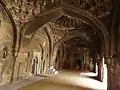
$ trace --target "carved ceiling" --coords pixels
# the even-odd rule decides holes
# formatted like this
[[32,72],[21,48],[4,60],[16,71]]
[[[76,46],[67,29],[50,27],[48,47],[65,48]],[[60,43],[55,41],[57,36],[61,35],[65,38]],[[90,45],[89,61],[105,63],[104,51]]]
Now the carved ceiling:
[[[80,53],[83,54],[84,52],[90,52],[95,50],[95,47],[94,48],[90,46],[90,43],[88,44],[88,42],[85,42],[85,41],[78,37],[74,37],[74,38],[68,40],[67,41],[63,42],[63,44],[59,47],[59,51],[64,46],[66,48],[67,52],[73,52],[74,54],[79,54],[80,55]],[[89,46],[88,46],[89,45]]]
[[91,51],[87,48],[83,47],[77,47],[79,48],[74,47],[71,47],[67,48],[67,51],[70,52],[74,52],[74,55],[80,55],[86,53],[84,52],[89,52]]
[[96,36],[97,34],[95,30],[93,30],[93,28],[91,26],[84,22],[76,18],[70,17],[71,16],[62,15],[61,17],[57,18],[45,25],[45,27],[48,27],[49,25],[49,30],[51,27],[51,35],[54,43],[55,43],[60,40],[64,38],[65,37],[74,36],[74,35],[83,37],[86,39],[84,40],[91,41],[92,41],[92,37]]
[[57,0],[53,2],[51,1],[53,0],[3,0],[7,5],[8,8],[12,15],[16,25],[17,25],[18,29],[20,29],[20,30],[30,21],[34,19],[36,19],[34,18],[38,16],[37,15],[49,8],[51,8],[56,5],[58,5],[56,4],[61,2],[58,0]]
[[[111,14],[113,6],[113,4],[112,0],[1,0],[4,1],[6,3],[7,7],[12,15],[18,30],[23,30],[23,28],[27,27],[28,23],[35,19],[37,19],[38,16],[39,18],[39,14],[44,13],[42,12],[48,11],[52,8],[55,8],[59,6],[67,6],[74,7],[77,9],[79,9],[86,12],[87,13],[91,16],[93,16],[99,21],[108,19]],[[51,21],[44,25],[43,27],[48,27],[48,24],[51,30],[51,32],[50,34],[52,38],[54,43],[55,43],[61,39],[68,36],[77,34],[78,35],[83,36],[88,40],[94,42],[95,44],[97,40],[100,40],[100,34],[93,29],[87,22],[84,22],[81,18],[81,20],[77,18],[71,16],[74,16],[72,15],[70,16],[63,13],[62,15],[57,18],[55,18]],[[36,35],[35,36],[40,38],[42,35],[42,37],[46,37],[45,33],[41,26],[40,25],[40,29],[36,31],[37,30],[30,31],[27,33],[31,33],[32,31],[32,35]],[[43,30],[43,32],[41,31],[39,30]],[[70,11],[66,12],[69,13],[69,12]],[[100,23],[102,23],[101,21]],[[97,43],[99,43],[98,41]]]
[[52,23],[55,27],[56,25],[56,28],[64,28],[69,29],[82,28],[82,29],[85,28],[85,24],[87,24],[82,21],[76,18],[70,17],[72,16],[65,15],[61,15],[61,16],[56,19],[55,18],[52,22],[51,20],[51,25]]
[[[55,19],[48,23],[44,25],[35,32],[33,40],[35,38],[36,38],[40,40],[41,41],[45,41],[45,37],[47,40],[47,35],[45,31],[46,28],[47,30],[48,31],[50,35],[54,45],[58,42],[63,39],[63,42],[60,43],[62,43],[67,40],[69,40],[69,37],[76,36],[76,37],[79,36],[79,41],[76,41],[80,43],[78,44],[83,46],[88,46],[90,45],[89,41],[90,42],[92,43],[96,41],[93,38],[96,36],[98,36],[97,38],[99,39],[100,37],[98,35],[94,29],[93,31],[93,28],[91,26],[84,22],[80,20],[79,19],[64,15],[59,16],[61,17]],[[84,44],[86,45],[84,45],[83,40],[87,41],[89,42]],[[72,40],[72,42],[76,42],[74,41]],[[81,36],[81,41],[80,39]]]
[[69,5],[73,6],[86,11],[87,12],[99,19],[104,18],[110,15],[111,13],[111,11],[113,7],[112,3],[113,5],[113,0],[61,0],[63,1],[62,4]]
[[7,7],[8,7],[14,19],[17,26],[21,28],[18,29],[22,29],[27,23],[28,22],[34,19],[39,13],[44,12],[44,11],[57,6],[62,5],[67,5],[78,8],[79,9],[81,9],[87,12],[93,16],[94,16],[99,19],[105,19],[105,18],[110,16],[111,14],[112,9],[113,7],[112,0],[2,0],[5,1],[7,3]]
[[74,37],[76,38],[73,38],[63,42],[63,46],[67,47],[68,48],[88,48],[89,50],[93,50],[93,52],[96,48],[97,47],[93,46],[92,42],[87,42],[78,37]]

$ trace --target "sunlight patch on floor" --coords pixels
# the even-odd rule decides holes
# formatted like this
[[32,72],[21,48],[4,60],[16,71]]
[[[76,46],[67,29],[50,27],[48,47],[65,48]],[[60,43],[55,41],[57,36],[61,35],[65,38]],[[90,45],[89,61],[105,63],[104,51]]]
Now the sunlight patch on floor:
[[[97,90],[106,90],[107,88],[106,84],[105,84],[101,82],[88,77],[82,76],[76,76],[78,75],[74,76],[76,75],[71,76],[67,75],[63,75],[60,77],[58,78],[63,81],[64,79],[65,82],[63,83],[66,83],[74,85],[83,87],[92,89]],[[87,74],[85,73],[83,74],[87,75],[88,73]]]
[[[85,73],[81,73],[80,75],[80,71],[62,71],[64,72],[59,72],[58,74],[43,81],[40,81],[31,85],[29,85],[19,90],[33,90],[35,88],[36,88],[35,90],[49,90],[47,89],[52,90],[107,90],[107,85],[103,83],[92,78],[87,77],[90,76],[94,76],[97,74],[89,72]],[[83,88],[85,89],[82,89]],[[87,89],[88,88],[90,89]]]
[[80,73],[80,76],[84,76],[93,77],[97,76],[97,73],[87,72],[85,73]]

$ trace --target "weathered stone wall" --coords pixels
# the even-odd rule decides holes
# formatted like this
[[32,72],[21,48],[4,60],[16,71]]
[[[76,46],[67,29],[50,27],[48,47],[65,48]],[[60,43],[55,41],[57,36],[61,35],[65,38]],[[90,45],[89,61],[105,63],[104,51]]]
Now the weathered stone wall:
[[13,60],[15,59],[12,52],[13,39],[14,41],[13,36],[13,30],[10,19],[9,18],[2,6],[0,4],[0,85],[2,85],[10,82],[12,74],[13,66]]
[[[12,50],[13,40],[13,31],[12,33],[13,27],[12,29],[11,23],[7,15],[3,9],[4,8],[0,7],[0,85],[5,84],[10,82],[12,76],[12,72],[14,71],[14,76],[13,79],[16,80],[23,79],[32,75],[31,73],[33,68],[32,68],[34,64],[32,63],[35,61],[33,61],[35,53],[34,48],[31,49],[33,50],[29,50],[31,48],[29,47],[25,47],[29,51],[22,50],[21,51],[21,47],[17,57],[15,58],[13,55]],[[100,4],[105,4],[101,1],[97,2],[93,2],[96,4],[94,5],[89,3],[91,2],[79,2],[80,0],[73,1],[69,2],[69,0],[64,0],[64,2],[61,2],[61,0],[38,0],[40,2],[30,2],[23,0],[17,0],[18,2],[13,1],[15,0],[5,0],[9,5],[8,4],[8,9],[9,9],[13,17],[13,19],[17,27],[18,33],[17,39],[17,42],[18,48],[20,43],[18,43],[20,40],[22,32],[21,32],[24,26],[25,27],[29,21],[31,21],[39,14],[43,11],[47,10],[49,8],[50,10],[50,8],[59,4],[68,5],[79,8],[86,11],[90,14],[94,16],[99,19],[104,18],[108,16],[112,14],[110,13],[111,7],[110,10],[107,9],[103,10],[101,9],[103,8],[108,8],[112,6],[107,3],[105,5],[101,6]],[[55,59],[57,55],[57,49],[53,57],[49,58],[50,49],[49,40],[45,41],[47,42],[45,46],[43,46],[43,43],[40,43],[43,48],[43,50],[39,51],[40,55],[36,55],[40,61],[40,73],[44,73],[47,67],[48,67],[51,65],[55,66],[54,65]],[[59,64],[61,67],[61,60],[65,61],[72,66],[72,62],[68,59],[73,57],[69,57],[70,53],[67,58],[66,55],[67,57],[67,53],[64,55],[61,54],[62,52],[60,54],[58,65]],[[31,37],[36,30],[32,28],[31,31],[29,29],[26,35],[24,37]],[[53,32],[53,37],[55,41],[56,41],[61,39],[61,36],[59,36],[58,32]],[[13,62],[13,60],[14,62],[16,58],[15,66],[15,68]],[[35,22],[33,26],[36,27],[37,22],[36,24]],[[62,35],[63,33],[65,31],[62,31]],[[28,42],[24,40],[22,40],[25,42]],[[38,38],[41,40],[41,37]],[[107,16],[106,16],[106,12],[107,12]],[[69,21],[69,17],[67,20]],[[98,8],[95,7],[98,6]],[[50,58],[51,60],[51,61],[49,60]],[[13,70],[13,66],[14,68],[14,70]],[[53,51],[54,53],[54,48]],[[30,36],[29,35],[30,32]]]
[[[14,70],[14,80],[24,79],[25,78],[29,76],[30,76],[30,70],[28,70],[29,66],[27,65],[30,65],[31,60],[30,56],[29,55],[28,56],[29,52],[24,52],[20,51],[17,58],[16,59]],[[31,56],[32,56],[32,55],[31,54]],[[32,66],[30,66],[30,67],[31,67]]]

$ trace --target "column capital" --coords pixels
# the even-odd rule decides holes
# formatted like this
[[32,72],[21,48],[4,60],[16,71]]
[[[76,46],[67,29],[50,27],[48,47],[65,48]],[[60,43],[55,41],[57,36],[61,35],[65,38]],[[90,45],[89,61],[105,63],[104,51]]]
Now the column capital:
[[112,56],[105,56],[105,58],[107,65],[111,65]]
[[113,55],[105,57],[107,63],[107,67],[108,66],[112,68],[113,68],[120,65],[118,61],[118,55],[117,54],[113,54]]

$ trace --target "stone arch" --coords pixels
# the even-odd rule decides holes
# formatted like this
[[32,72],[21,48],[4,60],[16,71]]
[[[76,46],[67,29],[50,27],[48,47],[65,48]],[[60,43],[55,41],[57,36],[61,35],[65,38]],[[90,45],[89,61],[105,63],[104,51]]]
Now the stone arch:
[[88,39],[83,35],[81,34],[73,34],[69,35],[65,37],[64,37],[54,44],[54,48],[60,47],[58,46],[65,41],[66,41],[73,38],[78,37],[81,39],[86,41],[87,42],[92,43],[92,41]]
[[34,46],[33,44],[33,49],[36,47],[38,47],[39,51],[41,51],[42,57],[43,59],[43,54],[44,50],[43,46],[38,42],[37,43],[36,42]]
[[[42,72],[43,60],[43,54],[44,50],[41,44],[40,43],[36,43],[33,48],[33,55],[32,66],[30,67],[32,67],[31,71],[32,69],[32,75],[34,70],[35,71],[34,74],[40,74]],[[34,60],[37,60],[35,63]],[[36,65],[38,67],[33,66]],[[35,50],[35,51],[34,52],[34,50]]]
[[82,10],[78,9],[77,8],[63,5],[61,6],[55,7],[49,10],[45,10],[47,11],[41,13],[32,21],[28,23],[26,27],[23,28],[23,32],[22,41],[23,42],[31,39],[29,38],[34,34],[37,29],[38,31],[38,28],[54,19],[59,17],[64,14],[70,16],[77,18],[87,23],[91,26],[92,26],[95,31],[96,29],[96,33],[97,32],[102,36],[105,43],[105,52],[108,53],[109,51],[108,52],[109,48],[108,46],[109,42],[109,36],[107,30],[103,24],[97,19],[88,13]]
[[69,40],[73,38],[78,37],[88,43],[90,48],[88,49],[92,49],[93,48],[92,43],[90,40],[86,39],[87,38],[79,34],[78,35],[74,34],[76,35],[70,35],[65,37],[61,39],[57,42],[54,44],[54,48],[52,49],[54,49],[52,55],[52,60],[50,61],[54,62],[56,58],[57,54],[58,48],[61,44],[62,43],[65,41]]
[[44,50],[41,44],[40,43],[36,43],[34,46],[34,48],[38,46],[39,48],[38,47],[39,51],[41,50],[43,53]]
[[52,42],[50,34],[47,30],[46,28],[45,31],[47,35],[49,43],[49,60],[52,52]]

